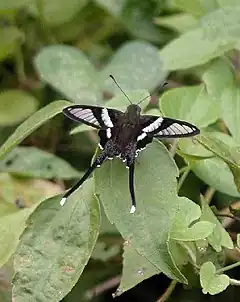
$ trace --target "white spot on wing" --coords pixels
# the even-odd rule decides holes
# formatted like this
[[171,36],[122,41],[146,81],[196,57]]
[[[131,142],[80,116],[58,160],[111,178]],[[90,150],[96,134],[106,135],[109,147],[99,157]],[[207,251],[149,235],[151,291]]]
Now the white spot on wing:
[[141,130],[144,132],[152,132],[157,129],[157,128],[161,126],[163,119],[162,117],[158,117],[160,118],[156,118],[158,119],[156,120],[148,126]]
[[107,138],[109,138],[110,140],[111,136],[111,129],[109,128],[107,128],[106,133]]
[[144,131],[142,134],[141,134],[137,137],[137,141],[139,141],[145,138],[147,135]]
[[106,126],[112,128],[113,126],[113,124],[109,116],[108,111],[105,107],[103,110],[102,108],[102,112],[101,116],[103,121]]

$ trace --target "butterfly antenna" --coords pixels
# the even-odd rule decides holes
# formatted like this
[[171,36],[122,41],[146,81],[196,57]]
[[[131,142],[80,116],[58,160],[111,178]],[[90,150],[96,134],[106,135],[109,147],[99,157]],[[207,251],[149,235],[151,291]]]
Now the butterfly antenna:
[[160,88],[155,89],[152,93],[140,100],[137,104],[137,105],[141,104],[144,100],[150,97],[154,94],[160,89],[161,89],[169,83],[165,82]]
[[132,103],[129,97],[128,96],[123,90],[117,82],[115,78],[114,79],[113,75],[109,75],[109,76],[114,82],[121,91],[123,93],[130,103],[131,105]]

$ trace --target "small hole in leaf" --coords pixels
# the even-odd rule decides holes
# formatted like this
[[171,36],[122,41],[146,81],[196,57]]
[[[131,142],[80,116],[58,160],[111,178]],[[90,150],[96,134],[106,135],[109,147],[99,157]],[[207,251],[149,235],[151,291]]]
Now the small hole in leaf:
[[52,170],[52,167],[49,163],[46,168],[49,170]]
[[5,162],[6,166],[8,166],[12,165],[14,161],[17,157],[17,155],[13,156],[13,157],[9,159]]
[[21,209],[26,208],[26,206],[24,200],[22,198],[18,198],[15,200],[15,204],[17,208]]

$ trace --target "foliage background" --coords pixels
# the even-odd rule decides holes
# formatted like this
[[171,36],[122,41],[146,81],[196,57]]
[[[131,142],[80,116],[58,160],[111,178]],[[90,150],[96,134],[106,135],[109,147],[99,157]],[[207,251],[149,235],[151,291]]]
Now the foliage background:
[[[165,301],[166,297],[171,301],[235,301],[239,291],[239,243],[237,239],[239,221],[225,216],[238,216],[240,183],[239,163],[240,129],[239,59],[240,7],[237,0],[149,0],[111,0],[51,0],[0,0],[0,75],[1,79],[0,108],[0,274],[0,302],[12,301],[12,293],[16,302],[28,301],[112,301],[112,292],[118,301]],[[127,105],[127,101],[107,76],[111,73],[135,103],[149,92],[156,92],[141,106],[145,112],[187,120],[197,125],[203,133],[196,140],[184,139],[179,142],[164,141],[177,163],[180,174],[165,147],[157,141],[141,154],[136,174],[138,212],[134,217],[128,215],[129,197],[124,166],[117,161],[107,163],[71,197],[63,210],[59,206],[60,194],[80,177],[89,165],[94,154],[98,140],[96,132],[82,125],[78,126],[64,118],[60,111],[71,103],[105,105],[123,110]],[[223,215],[220,223],[207,204],[215,207],[214,214]],[[169,85],[157,90],[165,81]]]

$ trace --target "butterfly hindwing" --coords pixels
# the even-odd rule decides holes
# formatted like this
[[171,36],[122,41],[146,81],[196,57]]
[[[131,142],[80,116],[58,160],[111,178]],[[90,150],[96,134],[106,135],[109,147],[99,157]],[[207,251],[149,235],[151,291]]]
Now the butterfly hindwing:
[[100,129],[102,128],[105,129],[114,127],[114,123],[115,123],[117,118],[121,113],[120,111],[113,109],[109,109],[101,107],[95,106],[75,105],[67,107],[63,111],[63,113],[69,118],[77,122],[81,122],[91,126],[95,128]]
[[141,117],[142,133],[143,137],[145,132],[149,136],[152,136],[161,138],[171,138],[186,137],[195,135],[199,133],[199,129],[195,126],[187,122],[179,120],[169,118],[153,116],[148,116],[146,115]]

